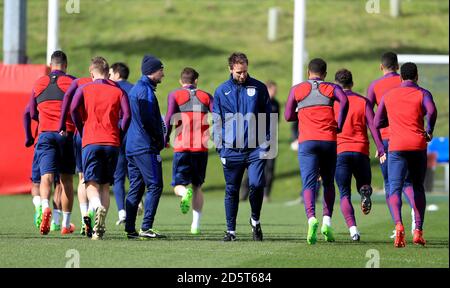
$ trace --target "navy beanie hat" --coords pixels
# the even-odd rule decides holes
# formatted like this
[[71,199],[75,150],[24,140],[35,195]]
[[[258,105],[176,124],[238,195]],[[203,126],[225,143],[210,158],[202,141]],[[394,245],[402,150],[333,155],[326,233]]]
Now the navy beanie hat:
[[163,63],[157,58],[152,55],[145,55],[143,58],[142,62],[141,69],[143,75],[149,75],[157,71],[162,68],[164,68]]

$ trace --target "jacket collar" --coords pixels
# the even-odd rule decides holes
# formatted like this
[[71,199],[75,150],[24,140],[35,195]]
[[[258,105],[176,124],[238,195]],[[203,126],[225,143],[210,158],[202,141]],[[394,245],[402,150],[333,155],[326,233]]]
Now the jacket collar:
[[231,73],[230,76],[229,81],[234,85],[240,86],[238,85],[244,86],[248,85],[251,78],[250,74],[248,74],[246,79],[244,83],[242,84],[237,83],[234,79],[232,75]]
[[148,76],[144,75],[143,74],[140,80],[150,86],[150,88],[154,91],[156,90],[156,86],[157,84],[152,81]]

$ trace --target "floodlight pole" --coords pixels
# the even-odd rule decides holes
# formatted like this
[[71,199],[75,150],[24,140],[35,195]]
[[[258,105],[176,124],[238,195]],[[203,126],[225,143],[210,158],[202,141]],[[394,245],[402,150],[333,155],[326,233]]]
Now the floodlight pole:
[[58,39],[59,31],[59,0],[48,0],[48,18],[47,49],[47,64],[51,63],[51,57],[52,53],[60,48]]
[[27,0],[5,0],[4,3],[3,48],[3,64],[23,64],[27,62],[26,55],[26,8]]
[[400,15],[400,12],[401,0],[390,0],[390,13],[391,17],[396,18]]
[[293,47],[293,72],[292,85],[295,85],[303,81],[303,76],[305,72],[304,67],[304,62],[306,54],[305,49],[305,37],[306,15],[306,0],[295,0],[294,5],[294,12]]

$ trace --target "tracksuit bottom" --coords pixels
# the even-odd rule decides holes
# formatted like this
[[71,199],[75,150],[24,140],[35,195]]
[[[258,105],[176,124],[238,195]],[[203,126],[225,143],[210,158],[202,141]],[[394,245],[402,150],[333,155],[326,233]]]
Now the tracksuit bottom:
[[260,155],[261,151],[260,149],[256,149],[249,152],[235,153],[228,156],[222,156],[221,159],[226,183],[225,200],[225,206],[227,227],[228,231],[236,231],[236,220],[238,211],[239,199],[239,192],[243,175],[246,168],[248,170],[249,186],[249,199],[251,207],[251,218],[259,222],[263,199],[263,192],[265,184],[264,170],[265,168],[266,159],[261,159]]
[[368,156],[362,153],[356,152],[342,152],[337,155],[337,160],[335,176],[336,182],[340,192],[340,208],[348,227],[356,226],[356,221],[353,206],[351,202],[351,184],[352,176],[354,176],[356,181],[356,185],[358,193],[362,187],[366,185],[370,186],[372,177],[371,172],[370,160]]
[[422,230],[424,219],[426,204],[426,199],[424,186],[424,182],[427,166],[427,153],[426,149],[421,151],[395,151],[389,152],[388,168],[389,170],[389,202],[391,209],[391,214],[395,224],[402,223],[402,217],[401,213],[402,201],[401,197],[403,188],[404,187],[406,175],[409,173],[413,188],[412,207],[414,211],[416,229]]
[[320,175],[322,179],[324,188],[323,207],[323,216],[332,216],[335,199],[335,194],[334,179],[336,166],[337,150],[337,146],[336,141],[321,141],[310,140],[299,143],[298,158],[303,188],[302,192],[307,218],[315,217],[315,204],[316,190],[318,189],[317,181]]
[[163,187],[162,168],[162,160],[160,154],[146,153],[138,155],[127,156],[128,164],[128,173],[130,182],[130,186],[126,201],[126,216],[125,232],[131,232],[135,231],[135,225],[138,206],[146,189],[147,193],[144,203],[144,216],[141,228],[144,231],[152,228]]

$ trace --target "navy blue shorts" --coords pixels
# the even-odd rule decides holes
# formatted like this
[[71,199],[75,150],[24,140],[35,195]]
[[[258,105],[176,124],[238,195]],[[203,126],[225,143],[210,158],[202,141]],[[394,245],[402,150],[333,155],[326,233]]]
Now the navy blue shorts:
[[73,134],[70,134],[66,137],[61,136],[58,132],[42,132],[39,136],[35,149],[37,159],[35,160],[39,163],[40,173],[42,175],[51,173],[56,174],[60,173],[63,174],[74,174],[75,170],[75,159],[73,149]]
[[185,186],[191,184],[191,183],[196,186],[200,186],[204,183],[208,159],[208,152],[175,152],[174,154],[172,176],[172,186],[181,185]]
[[107,184],[105,183],[114,184],[114,173],[117,162],[119,150],[119,147],[110,146],[104,145],[98,145],[92,144],[88,145],[82,149],[82,156],[84,179],[85,183],[89,181],[93,181],[99,184]]
[[40,169],[39,167],[39,163],[37,160],[37,154],[35,150],[32,163],[31,181],[36,184],[40,183],[41,179]]
[[75,159],[76,167],[76,171],[77,173],[81,173],[83,172],[82,161],[82,141],[79,133],[76,133],[74,136],[73,147]]

